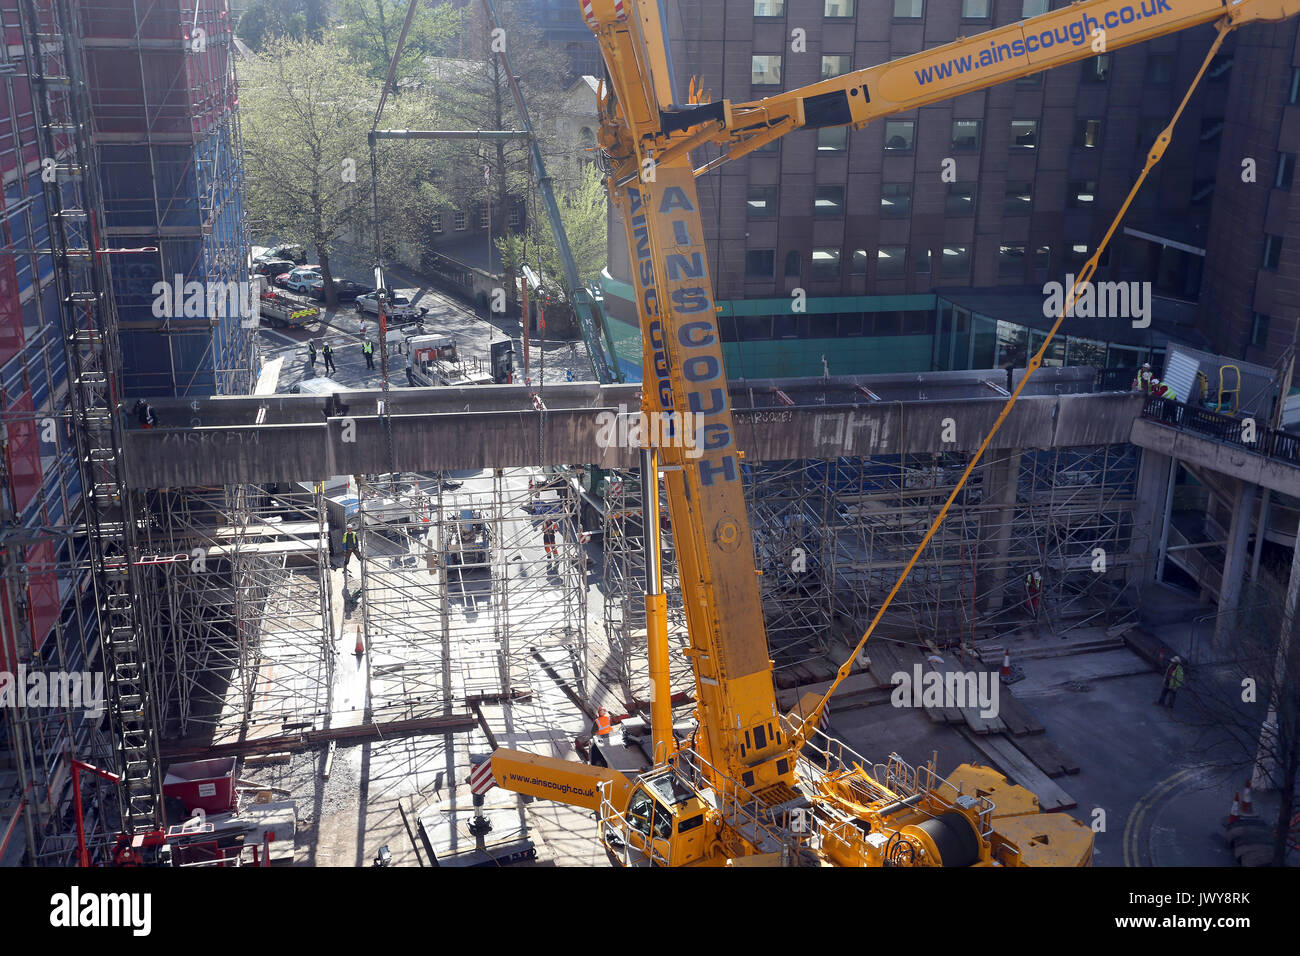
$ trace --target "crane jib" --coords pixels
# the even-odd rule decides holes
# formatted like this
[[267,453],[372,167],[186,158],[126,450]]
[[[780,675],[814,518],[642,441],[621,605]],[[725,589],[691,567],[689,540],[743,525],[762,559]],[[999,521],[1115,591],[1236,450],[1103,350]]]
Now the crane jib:
[[[674,410],[670,347],[680,355],[681,374],[686,383],[688,410],[704,416],[701,449],[706,453],[724,451],[734,445],[724,370],[718,352],[719,342],[703,252],[695,246],[703,240],[690,231],[697,209],[683,188],[670,184],[660,193],[655,214],[664,218],[676,248],[663,254],[662,270],[671,288],[666,290],[673,315],[689,318],[675,328],[673,343],[666,342],[645,208],[646,194],[639,188],[628,188],[629,211],[641,290],[641,311],[646,320],[655,395],[662,411]],[[740,479],[735,455],[724,455],[716,460],[700,459],[697,464],[702,485],[711,486],[718,477],[730,482]]]

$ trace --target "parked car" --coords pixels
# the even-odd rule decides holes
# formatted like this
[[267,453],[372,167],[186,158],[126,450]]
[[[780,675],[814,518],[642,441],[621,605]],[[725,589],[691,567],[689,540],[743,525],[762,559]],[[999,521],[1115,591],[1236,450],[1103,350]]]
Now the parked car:
[[300,267],[276,278],[276,284],[291,291],[299,293],[308,293],[313,280],[320,280],[321,276],[315,267]]
[[[338,302],[354,301],[358,296],[373,292],[373,287],[366,286],[351,280],[334,281]],[[323,279],[312,283],[309,294],[320,300],[325,300]]]
[[275,277],[291,271],[297,266],[290,260],[271,258],[269,259],[262,259],[254,263],[252,270],[253,274],[271,277]]
[[[386,305],[386,313],[388,321],[395,324],[400,324],[406,322],[416,322],[428,312],[428,308],[418,308],[413,306],[409,298],[400,294],[389,295]],[[358,313],[378,314],[378,303],[375,291],[355,297],[355,308]]]
[[305,251],[302,246],[294,244],[282,244],[268,249],[255,259],[255,263],[267,260],[289,260],[294,264],[305,263]]

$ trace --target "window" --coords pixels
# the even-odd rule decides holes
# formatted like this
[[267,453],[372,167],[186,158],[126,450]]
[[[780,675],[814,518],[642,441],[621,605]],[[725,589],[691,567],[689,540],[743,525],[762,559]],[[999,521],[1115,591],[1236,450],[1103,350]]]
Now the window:
[[1030,181],[1008,181],[1005,186],[1004,203],[1004,213],[1008,215],[1029,215],[1032,207],[1032,185]]
[[817,148],[819,152],[845,150],[847,146],[848,130],[846,126],[824,127],[817,130]]
[[837,17],[851,17],[854,13],[855,0],[825,0],[824,12],[824,16],[832,18]]
[[852,252],[850,272],[851,275],[861,275],[865,276],[867,272],[868,255],[866,249],[857,249]]
[[821,60],[821,79],[826,80],[849,72],[851,59],[849,55],[822,55]]
[[799,337],[799,327],[801,316],[793,314],[777,314],[772,317],[773,324],[772,339],[790,339]]
[[1068,246],[1067,251],[1066,263],[1067,269],[1076,272],[1087,262],[1089,255],[1089,246],[1085,243],[1073,243]]
[[478,228],[487,230],[490,226],[490,214],[491,208],[489,204],[485,204],[479,209],[478,222]]
[[886,246],[878,248],[876,275],[878,279],[899,278],[905,276],[906,246]]
[[1225,80],[1233,65],[1234,58],[1232,54],[1220,53],[1213,58],[1206,72],[1206,79],[1210,81],[1217,81],[1221,82]]
[[1035,149],[1037,144],[1037,131],[1038,121],[1033,119],[1012,120],[1012,138],[1011,142],[1012,148],[1027,149]]
[[799,251],[795,250],[788,253],[785,260],[784,275],[788,278],[799,278],[801,273],[801,259]]
[[1195,206],[1204,206],[1208,204],[1215,190],[1215,180],[1212,178],[1194,180],[1191,196],[1191,204]]
[[969,248],[965,246],[945,246],[942,251],[941,268],[941,276],[945,278],[965,277],[969,273],[970,265],[970,259]]
[[1043,74],[1039,72],[1019,77],[1015,80],[1017,85],[1026,86],[1041,86]]
[[750,278],[772,278],[774,269],[775,250],[768,249],[764,250],[747,250],[746,255],[746,276]]
[[901,313],[894,311],[885,311],[872,314],[869,319],[871,334],[875,336],[894,336],[902,333],[902,318]]
[[816,279],[837,279],[840,274],[840,253],[838,249],[822,248],[815,248],[812,253],[812,276]]
[[457,210],[454,215],[454,226],[456,231],[464,231],[467,227],[467,218],[465,212],[460,210]]
[[915,265],[914,270],[917,275],[929,275],[932,270],[932,256],[930,248],[926,247],[918,250],[915,256]]
[[522,220],[522,212],[519,205],[512,205],[508,215],[508,224],[512,227],[518,227]]
[[813,339],[826,339],[835,337],[838,323],[838,313],[824,313],[822,314],[812,314],[807,317],[807,337]]
[[1250,336],[1250,345],[1261,349],[1267,346],[1270,318],[1266,315],[1255,312],[1252,316],[1252,328]]
[[1022,245],[999,245],[998,268],[998,276],[1003,277],[1023,277],[1025,268],[1026,246]]
[[894,17],[898,19],[919,19],[923,17],[923,12],[924,4],[923,0],[894,0]]
[[1108,78],[1110,67],[1110,55],[1103,53],[1085,62],[1082,71],[1082,82],[1092,84],[1104,84]]
[[947,190],[946,211],[949,216],[970,216],[974,214],[976,187],[975,183],[950,183]]
[[742,341],[755,341],[770,340],[772,336],[772,323],[771,316],[765,315],[761,316],[745,316],[739,318],[739,334]]
[[952,127],[952,149],[960,151],[971,151],[979,148],[979,142],[980,122],[976,120],[954,120]]
[[1280,255],[1283,237],[1271,234],[1266,234],[1262,266],[1267,271],[1277,271],[1280,261]]
[[1043,245],[1036,248],[1035,252],[1034,265],[1036,270],[1046,271],[1050,270],[1051,258],[1050,246]]
[[1095,181],[1075,181],[1070,183],[1067,195],[1068,205],[1072,208],[1090,208],[1095,201],[1097,185]]
[[887,218],[904,218],[910,214],[911,194],[911,183],[906,184],[886,184],[882,186],[881,201],[881,216]]
[[844,187],[837,185],[832,186],[817,186],[815,191],[814,210],[814,215],[821,217],[832,217],[844,215]]
[[749,186],[747,192],[747,216],[752,219],[775,218],[777,211],[777,186]]
[[1076,128],[1076,147],[1086,149],[1096,148],[1100,145],[1101,119],[1083,119],[1078,121]]
[[862,336],[864,332],[864,315],[860,313],[839,313],[838,337]]
[[780,86],[781,80],[782,55],[753,55],[751,59],[752,63],[752,84],[756,86]]
[[1204,143],[1213,142],[1219,139],[1221,135],[1225,124],[1222,117],[1203,117],[1201,124],[1200,141]]
[[1275,188],[1290,190],[1293,182],[1296,160],[1296,155],[1292,153],[1281,153],[1275,178]]
[[1151,85],[1166,85],[1172,82],[1175,62],[1173,54],[1153,54],[1148,57],[1146,68],[1146,82]]
[[1288,101],[1290,105],[1295,105],[1300,102],[1300,68],[1293,68]]
[[442,233],[443,229],[442,216],[441,212],[434,212],[431,216],[431,228],[434,233]]
[[754,5],[754,17],[778,17],[784,15],[785,0],[755,0]]
[[905,151],[913,148],[915,122],[909,120],[887,120],[885,124],[885,150]]
[[987,19],[989,15],[989,0],[963,0],[961,17],[964,19]]
[[1027,18],[1041,15],[1047,12],[1050,8],[1050,4],[1049,0],[1022,0],[1022,9],[1021,14],[1022,18]]

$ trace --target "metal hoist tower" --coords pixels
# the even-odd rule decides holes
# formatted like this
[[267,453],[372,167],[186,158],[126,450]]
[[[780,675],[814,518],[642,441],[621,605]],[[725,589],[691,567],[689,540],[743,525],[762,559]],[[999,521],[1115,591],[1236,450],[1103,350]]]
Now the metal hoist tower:
[[72,428],[82,481],[82,498],[111,732],[120,763],[119,797],[122,832],[130,834],[158,829],[163,824],[154,698],[136,596],[143,592],[136,539],[138,528],[124,474],[121,363],[116,311],[101,234],[104,214],[91,137],[91,105],[79,49],[80,34],[75,0],[20,0],[24,44],[39,132],[42,178],[49,219],[55,285],[62,305],[63,339],[71,384]]

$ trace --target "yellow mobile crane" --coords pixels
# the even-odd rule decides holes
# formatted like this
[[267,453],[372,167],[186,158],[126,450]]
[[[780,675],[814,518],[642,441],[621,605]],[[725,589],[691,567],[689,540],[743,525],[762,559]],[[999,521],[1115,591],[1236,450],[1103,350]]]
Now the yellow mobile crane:
[[[694,178],[796,129],[864,125],[884,117],[1202,24],[1217,24],[1217,36],[1195,80],[1148,155],[1146,166],[1104,239],[1076,280],[1085,284],[1137,190],[1165,150],[1177,119],[1230,29],[1246,23],[1284,20],[1300,12],[1300,0],[1083,0],[1059,10],[752,103],[707,102],[693,88],[686,104],[675,102],[659,0],[581,0],[586,21],[598,38],[609,76],[601,97],[600,143],[608,166],[610,195],[625,223],[643,339],[644,412],[691,412],[703,416],[703,455],[668,446],[642,449],[647,539],[647,602],[653,767],[631,777],[616,770],[499,749],[492,756],[493,777],[501,787],[598,811],[600,837],[623,864],[676,865],[804,863],[846,865],[1091,865],[1092,833],[1066,814],[1039,814],[1035,795],[988,768],[963,764],[944,779],[931,764],[913,768],[896,756],[874,765],[817,728],[823,710],[1021,391],[1022,382],[825,697],[801,714],[778,712],[741,480],[742,451],[734,431]],[[695,681],[697,730],[680,746],[672,734],[664,601],[659,574],[657,480],[662,468],[676,545]],[[694,168],[690,153],[708,143],[722,148],[717,159]],[[1029,366],[1032,375],[1064,316],[1065,309]]]

